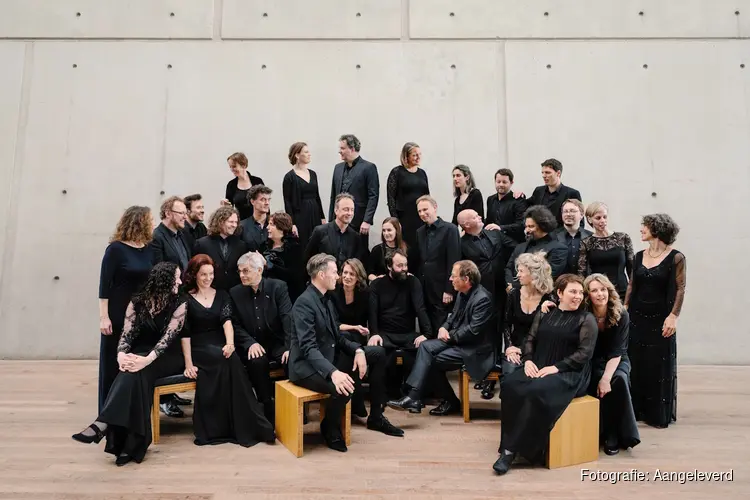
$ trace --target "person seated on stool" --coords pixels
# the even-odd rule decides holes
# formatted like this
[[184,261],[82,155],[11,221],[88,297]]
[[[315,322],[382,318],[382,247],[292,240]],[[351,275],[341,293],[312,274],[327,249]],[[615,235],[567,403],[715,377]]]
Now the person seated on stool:
[[355,379],[362,379],[369,370],[371,408],[366,427],[393,436],[404,436],[403,431],[391,424],[383,414],[385,400],[385,350],[381,347],[362,347],[340,334],[338,319],[333,305],[326,294],[335,289],[338,278],[336,258],[326,254],[316,254],[310,258],[307,264],[307,271],[312,282],[293,305],[292,314],[294,326],[290,344],[289,367],[289,380],[295,384],[316,392],[330,394],[330,398],[326,403],[326,416],[321,422],[321,432],[329,448],[343,452],[348,451],[341,430],[341,422],[347,404],[355,389]]
[[441,416],[460,411],[460,403],[448,381],[445,372],[465,367],[473,380],[484,380],[495,364],[494,347],[490,337],[496,333],[495,314],[492,297],[485,288],[480,285],[481,276],[477,267],[473,262],[466,260],[455,262],[450,277],[452,284],[458,295],[452,312],[438,332],[438,338],[420,342],[415,365],[406,382],[410,389],[409,394],[398,400],[388,402],[388,406],[395,409],[406,410],[412,413],[420,413],[423,406],[421,399],[425,382],[432,367],[436,367],[434,380],[436,393],[442,398],[442,402],[429,413]]
[[258,399],[263,404],[266,418],[273,424],[275,419],[274,387],[270,375],[270,362],[275,361],[286,368],[292,324],[290,315],[292,307],[288,294],[287,285],[282,281],[270,278],[262,278],[266,261],[258,252],[249,252],[238,258],[238,266],[241,284],[230,289],[229,293],[232,300],[232,321],[240,358],[245,365]]
[[[388,357],[387,366],[388,375],[397,371],[399,381],[394,384],[399,389],[404,375],[410,373],[415,361],[418,345],[427,338],[414,331],[418,318],[420,332],[431,332],[431,325],[424,302],[423,290],[419,279],[408,273],[408,257],[404,250],[398,248],[387,253],[385,257],[386,275],[373,281],[370,287],[370,317],[369,321],[370,333],[369,346],[384,346]],[[395,356],[398,349],[402,349],[403,363],[402,367],[396,367]]]

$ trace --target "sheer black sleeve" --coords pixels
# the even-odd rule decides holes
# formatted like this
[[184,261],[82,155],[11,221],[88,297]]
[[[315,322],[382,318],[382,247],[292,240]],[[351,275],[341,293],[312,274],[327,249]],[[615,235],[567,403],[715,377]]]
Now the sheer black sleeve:
[[524,340],[522,350],[522,364],[529,360],[532,360],[536,343],[536,337],[539,326],[542,316],[541,311],[538,311],[535,316],[531,327],[528,334]]
[[161,356],[180,334],[185,322],[185,320],[187,309],[187,302],[182,302],[173,313],[163,335],[153,348],[153,351],[157,357]]
[[632,240],[628,234],[623,234],[623,240],[626,258],[625,269],[628,280],[632,280],[632,276],[634,267],[634,250]]
[[686,260],[684,254],[679,252],[675,255],[673,264],[674,270],[674,276],[676,292],[675,291],[674,304],[671,313],[679,317],[684,299],[686,284]]
[[398,205],[397,201],[398,189],[398,169],[402,167],[397,166],[392,169],[387,179],[387,203],[389,212],[392,217],[398,217]]
[[217,298],[221,298],[220,323],[223,326],[227,322],[231,323],[233,315],[231,300],[229,296],[224,290],[216,292],[221,295]]
[[[513,345],[512,340],[512,334],[511,336],[515,321],[515,303],[518,293],[520,293],[519,289],[514,288],[508,295],[505,306],[505,310],[504,325],[502,334],[504,342],[504,349],[506,350]],[[496,293],[502,293],[500,290]]]
[[575,371],[581,371],[584,367],[592,358],[596,343],[598,334],[598,328],[595,317],[590,313],[586,312],[579,331],[579,344],[577,349],[574,353],[560,361],[554,365],[560,372]]
[[586,276],[588,269],[588,259],[589,243],[595,236],[588,236],[581,241],[580,246],[579,253],[577,261],[577,273],[581,276]]
[[130,352],[133,342],[137,336],[138,332],[134,330],[134,325],[136,317],[135,309],[133,303],[130,302],[127,307],[121,336],[118,345],[117,351],[126,353]]

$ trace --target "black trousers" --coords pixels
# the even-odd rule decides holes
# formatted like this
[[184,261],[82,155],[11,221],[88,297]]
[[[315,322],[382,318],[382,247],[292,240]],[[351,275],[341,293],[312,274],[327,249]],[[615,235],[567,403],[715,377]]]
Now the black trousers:
[[[377,420],[382,416],[384,406],[386,402],[385,381],[385,362],[386,358],[385,351],[382,347],[372,346],[363,347],[368,366],[367,375],[369,381],[371,405],[369,418]],[[346,405],[352,396],[343,396],[337,392],[335,386],[331,380],[324,379],[320,374],[316,373],[294,383],[297,385],[317,392],[330,394],[331,396],[327,403],[325,420],[327,425],[339,427]],[[338,350],[334,364],[339,370],[350,375],[355,381],[356,386],[359,382],[359,371],[352,371],[353,363],[353,357]]]
[[[278,345],[264,346],[266,353],[258,358],[252,359],[248,359],[247,352],[240,356],[246,368],[257,398],[260,403],[268,403],[274,396],[274,383],[270,376],[270,362],[274,361],[281,364],[281,359],[285,350],[284,346]],[[284,363],[283,367],[286,375],[288,376],[288,365]]]
[[[386,363],[386,382],[389,393],[398,394],[401,390],[401,386],[404,380],[412,370],[416,359],[417,349],[414,345],[414,340],[420,335],[415,332],[400,333],[380,332],[387,358]],[[403,361],[403,365],[397,365],[396,360],[398,352],[401,356]]]
[[432,372],[432,380],[434,392],[439,398],[449,400],[458,400],[446,376],[445,372],[460,369],[464,363],[461,350],[438,339],[431,339],[421,343],[418,349],[415,365],[406,382],[411,387],[410,398],[420,401],[425,389],[425,382]]

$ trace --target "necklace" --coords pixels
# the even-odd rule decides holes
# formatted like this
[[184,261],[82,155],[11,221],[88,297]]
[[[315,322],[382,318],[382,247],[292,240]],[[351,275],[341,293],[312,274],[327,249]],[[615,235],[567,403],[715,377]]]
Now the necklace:
[[649,249],[647,251],[648,255],[653,259],[657,259],[658,258],[666,252],[667,248],[666,246],[658,255],[654,256],[652,252],[650,246]]

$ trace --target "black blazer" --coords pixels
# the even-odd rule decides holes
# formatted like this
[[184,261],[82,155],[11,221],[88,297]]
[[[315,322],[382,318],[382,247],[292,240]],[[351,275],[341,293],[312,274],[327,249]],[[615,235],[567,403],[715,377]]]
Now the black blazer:
[[[563,184],[561,184],[558,190],[558,195],[554,202],[546,206],[556,218],[558,225],[563,225],[562,214],[562,210],[561,209],[564,202],[569,199],[576,199],[580,201],[583,200],[579,191]],[[546,184],[535,188],[532,195],[528,200],[529,206],[538,205],[542,205],[542,198],[547,188]],[[581,228],[584,224],[583,218],[581,221]]]
[[[349,176],[351,181],[348,192],[355,198],[355,213],[350,226],[358,231],[363,221],[371,225],[378,205],[380,184],[376,165],[359,156],[355,161]],[[336,196],[342,192],[343,175],[346,164],[342,162],[334,167],[328,221],[334,221],[334,206]]]
[[520,284],[514,280],[516,274],[515,261],[517,257],[524,253],[532,253],[540,251],[544,251],[546,255],[546,260],[551,265],[552,276],[553,280],[565,272],[567,265],[568,250],[567,246],[561,243],[550,234],[549,234],[538,240],[531,240],[520,243],[516,246],[505,267],[505,277],[506,283],[511,284],[515,287],[520,287]]
[[268,233],[267,226],[271,215],[267,215],[263,228],[259,227],[251,213],[251,216],[239,222],[239,226],[241,229],[238,235],[246,244],[248,248],[248,251],[259,251],[268,239]]
[[483,286],[478,285],[471,289],[467,295],[459,294],[456,299],[453,310],[442,327],[449,331],[450,339],[450,344],[456,347],[460,350],[466,368],[472,379],[477,380],[483,380],[495,365],[494,351],[492,337],[496,332],[496,316],[493,302],[490,294]]
[[[326,224],[317,226],[313,231],[305,249],[304,260],[305,266],[311,257],[319,253],[325,253],[331,255],[337,259],[337,266],[341,266],[343,262],[338,260],[339,244],[340,239],[339,235],[340,231],[334,220]],[[352,243],[351,251],[346,254],[344,259],[356,258],[360,260],[365,268],[369,268],[369,252],[358,232],[349,225],[346,230],[347,236]]]
[[285,283],[276,279],[264,278],[261,282],[262,292],[265,296],[267,306],[264,312],[265,324],[260,327],[269,335],[261,338],[253,337],[247,330],[252,323],[250,318],[254,313],[250,306],[250,288],[241,284],[233,287],[228,291],[233,303],[233,315],[232,322],[235,333],[235,341],[241,349],[245,358],[249,348],[256,343],[260,343],[266,351],[270,351],[272,345],[281,345],[288,351],[292,328],[291,314],[292,306]]
[[194,229],[186,222],[184,229],[182,231],[188,244],[189,255],[192,255],[193,249],[195,244],[197,240],[207,235],[207,229],[203,222],[198,222]]
[[210,235],[197,240],[194,250],[194,255],[201,254],[206,254],[214,261],[214,275],[213,288],[220,290],[228,290],[240,283],[240,279],[237,264],[239,258],[244,254],[249,251],[246,243],[236,236],[232,235],[227,238],[229,246],[228,258],[225,260],[222,256],[220,248],[220,242],[221,236],[217,235]]
[[428,225],[423,225],[417,231],[417,239],[418,249],[421,261],[418,272],[424,291],[426,299],[432,304],[441,304],[443,293],[456,294],[449,278],[454,264],[461,259],[461,247],[459,233],[457,227],[438,218],[435,224],[440,234],[436,236],[442,240],[439,245],[434,246],[429,253],[427,247],[427,235]]
[[[152,252],[152,263],[155,265],[161,262],[169,262],[177,264],[184,273],[187,266],[187,262],[182,262],[176,246],[175,235],[161,222],[154,231],[152,240],[149,245]],[[183,231],[177,231],[177,239],[181,241],[185,246],[188,262],[191,257],[192,245],[190,244]]]
[[[289,374],[289,380],[293,382],[298,381],[317,373],[327,381],[336,368],[333,363],[338,349],[352,356],[360,345],[350,340],[340,332],[337,314],[333,303],[329,300],[324,304],[321,293],[311,284],[300,296],[292,308],[293,328],[290,345],[290,353],[288,362]],[[324,306],[328,311],[328,320],[325,315]]]

